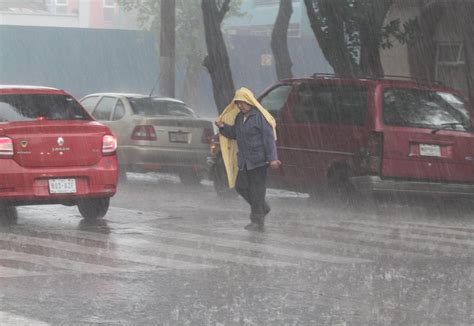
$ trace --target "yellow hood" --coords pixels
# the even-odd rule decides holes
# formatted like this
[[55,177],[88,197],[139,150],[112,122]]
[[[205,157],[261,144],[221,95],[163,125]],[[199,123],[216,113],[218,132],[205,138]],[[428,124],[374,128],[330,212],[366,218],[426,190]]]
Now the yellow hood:
[[[236,92],[232,101],[224,110],[221,114],[218,119],[228,125],[234,125],[236,116],[240,111],[234,101],[243,101],[257,108],[262,114],[273,129],[275,139],[276,141],[276,122],[272,115],[259,103],[251,91],[246,88],[239,88]],[[221,151],[228,178],[229,188],[234,188],[238,171],[237,160],[237,155],[238,149],[236,140],[230,139],[221,135],[220,134],[219,139]]]

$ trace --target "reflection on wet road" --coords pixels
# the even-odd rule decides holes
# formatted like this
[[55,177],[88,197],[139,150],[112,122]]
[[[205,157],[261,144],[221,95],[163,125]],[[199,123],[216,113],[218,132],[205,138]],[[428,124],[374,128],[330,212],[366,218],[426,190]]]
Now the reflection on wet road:
[[[252,233],[241,229],[248,219],[244,205],[237,199],[218,205],[201,206],[195,202],[210,202],[214,195],[205,188],[188,199],[185,191],[176,207],[167,200],[165,193],[153,192],[149,196],[167,203],[154,210],[122,207],[130,204],[117,200],[105,219],[92,222],[81,220],[75,208],[58,206],[24,207],[18,209],[20,218],[17,225],[0,226],[0,325],[52,324],[77,325],[103,324],[118,325],[322,325],[412,325],[436,323],[450,325],[473,324],[473,280],[474,225],[465,219],[447,221],[372,215],[364,212],[346,211],[320,206],[297,210],[292,207],[296,199],[270,199],[274,208],[265,233]],[[137,193],[133,182],[125,187],[128,194]]]

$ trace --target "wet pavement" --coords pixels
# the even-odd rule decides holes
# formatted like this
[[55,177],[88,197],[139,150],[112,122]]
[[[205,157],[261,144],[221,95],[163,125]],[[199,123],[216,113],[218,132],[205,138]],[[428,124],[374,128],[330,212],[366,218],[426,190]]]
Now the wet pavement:
[[374,206],[362,204],[354,207],[314,200],[303,194],[270,190],[268,198],[272,207],[264,233],[248,232],[242,228],[248,221],[248,208],[240,198],[218,199],[208,181],[196,186],[183,186],[171,176],[129,174],[129,181],[122,184],[105,219],[92,222],[82,220],[76,208],[59,206],[35,206],[18,208],[18,224],[0,227],[0,325],[474,325],[474,222],[471,211],[458,205],[447,206],[438,201],[410,204],[388,202]]

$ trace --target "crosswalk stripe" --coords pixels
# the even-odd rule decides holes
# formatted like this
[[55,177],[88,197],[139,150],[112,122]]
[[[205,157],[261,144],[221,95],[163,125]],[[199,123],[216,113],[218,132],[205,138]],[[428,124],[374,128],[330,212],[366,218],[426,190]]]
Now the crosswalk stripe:
[[43,256],[15,251],[0,250],[0,258],[5,259],[27,262],[52,268],[61,269],[55,273],[65,274],[68,271],[83,273],[92,273],[96,274],[124,272],[136,272],[141,271],[156,270],[156,267],[145,267],[129,266],[122,268],[93,264],[51,256]]
[[[293,244],[304,244],[316,246],[321,248],[325,246],[331,249],[340,249],[345,248],[349,250],[361,253],[367,252],[374,254],[382,252],[391,253],[402,256],[410,257],[410,253],[415,256],[424,257],[428,258],[441,253],[448,255],[455,253],[464,255],[468,252],[464,249],[439,244],[427,243],[385,238],[378,235],[356,234],[350,234],[351,229],[343,230],[331,230],[325,229],[321,226],[311,232],[318,235],[317,238],[304,237],[300,236],[290,236],[280,231],[272,232],[265,235],[266,239],[281,242],[287,242]],[[244,233],[239,230],[223,230],[222,233],[243,235]],[[327,240],[328,236],[332,240]]]
[[455,236],[470,238],[474,238],[474,229],[465,228],[449,226],[445,226],[437,224],[429,224],[407,223],[394,224],[388,223],[378,222],[359,220],[352,220],[348,221],[344,221],[343,224],[353,224],[366,225],[374,227],[387,228],[393,228],[405,230],[416,231],[423,231],[433,233],[441,234],[445,237],[450,236],[456,237]]
[[36,320],[34,320],[21,316],[11,313],[3,311],[0,311],[0,325],[5,326],[49,326],[50,324]]
[[[241,240],[237,240],[229,239],[217,234],[209,235],[203,235],[190,232],[183,232],[168,230],[157,228],[149,229],[151,228],[143,229],[140,228],[135,231],[145,234],[140,236],[140,239],[132,238],[128,240],[121,238],[121,243],[126,242],[126,246],[134,247],[139,246],[143,246],[147,247],[150,242],[156,241],[157,238],[174,240],[193,241],[202,244],[222,247],[240,250],[246,250],[274,255],[286,256],[303,259],[342,264],[365,263],[371,262],[370,260],[357,258],[323,254],[315,252],[289,248],[284,248],[280,246],[268,245]],[[161,251],[164,250],[178,253],[199,255],[203,257],[200,253],[190,252],[188,248],[179,247],[174,245],[160,243],[157,250]],[[92,240],[99,240],[98,235],[79,231],[75,232],[76,236]],[[217,258],[215,249],[212,253],[212,258]],[[63,233],[55,230],[51,232],[57,234]],[[262,259],[258,257],[258,263],[262,264]],[[146,243],[142,243],[146,240]]]
[[40,272],[36,272],[19,269],[12,268],[0,266],[0,278],[4,278],[22,276],[36,276],[49,275],[46,273]]
[[[132,253],[121,251],[123,250],[117,251],[113,249],[96,248],[96,255],[102,257],[114,260],[120,260],[161,267],[165,267],[175,269],[183,269],[187,270],[194,269],[204,269],[217,268],[215,266],[204,264],[192,263],[174,259],[164,258],[153,256],[142,255],[137,253]],[[75,244],[64,242],[60,242],[52,240],[31,237],[15,234],[0,234],[0,239],[2,240],[20,243],[27,243],[31,245],[42,246],[48,248],[56,248],[70,252],[87,254],[91,255],[91,248]]]
[[393,235],[395,232],[401,239],[408,240],[415,240],[432,241],[442,243],[447,245],[451,244],[456,245],[470,246],[474,246],[474,240],[463,239],[459,239],[447,238],[442,236],[422,235],[424,234],[413,233],[414,231],[407,228],[402,229],[395,227],[389,230],[384,229],[382,230],[378,227],[369,225],[359,226],[351,223],[346,227],[341,227],[341,229],[346,229],[355,231],[388,236]]
[[[218,252],[210,252],[204,249],[198,249],[160,243],[154,252],[170,253],[174,255],[183,255],[213,260],[220,260],[234,263],[251,265],[263,267],[280,267],[295,266],[295,264],[274,260],[260,258],[250,257],[242,255]],[[164,267],[179,268],[181,265],[186,264],[185,269],[192,269],[192,263],[185,263],[178,260],[164,259],[153,256],[143,256],[130,252],[131,246],[121,246],[119,250],[113,249],[114,255],[107,254],[112,250],[100,248],[98,251],[101,256],[114,259],[119,259],[138,262],[146,264],[154,260],[158,260],[157,264]],[[71,243],[33,237],[19,235],[15,234],[10,236],[10,240],[14,239],[31,244],[41,245],[48,247],[52,246],[73,252],[90,253],[90,248]],[[148,249],[147,246],[140,246],[141,249]],[[7,237],[6,235],[0,235],[0,239]]]
[[[316,251],[321,249],[334,250],[341,250],[345,252],[351,252],[371,257],[376,256],[383,256],[390,255],[394,257],[421,258],[428,258],[433,256],[418,252],[413,252],[409,251],[383,247],[377,247],[372,244],[356,243],[351,242],[352,238],[350,236],[340,237],[335,240],[330,240],[318,238],[314,238],[299,236],[289,236],[283,232],[273,231],[270,233],[266,234],[266,240],[277,242],[281,244],[314,246]],[[223,229],[218,232],[225,234],[241,236],[245,235],[244,231],[233,229]]]
[[152,235],[147,235],[156,238],[177,239],[191,241],[195,241],[201,244],[212,245],[242,250],[249,250],[263,253],[293,257],[324,262],[343,264],[366,263],[372,262],[370,260],[324,254],[302,250],[291,249],[239,240],[225,239],[215,235],[211,236],[182,232],[159,229],[154,229]]

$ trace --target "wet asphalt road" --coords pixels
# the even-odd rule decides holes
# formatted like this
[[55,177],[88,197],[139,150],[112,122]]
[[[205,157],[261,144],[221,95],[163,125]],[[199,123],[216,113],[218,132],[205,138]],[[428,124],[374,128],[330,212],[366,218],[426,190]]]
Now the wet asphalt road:
[[252,233],[242,229],[248,221],[248,207],[238,197],[222,200],[215,195],[209,181],[196,186],[183,186],[173,176],[129,174],[129,181],[122,184],[105,219],[91,224],[81,219],[76,208],[59,206],[20,207],[18,225],[0,227],[0,325],[474,325],[474,219],[469,208],[436,201],[409,204],[390,202],[374,205],[347,206],[309,199],[306,195],[270,190],[268,198],[273,210],[267,217],[266,233]]

